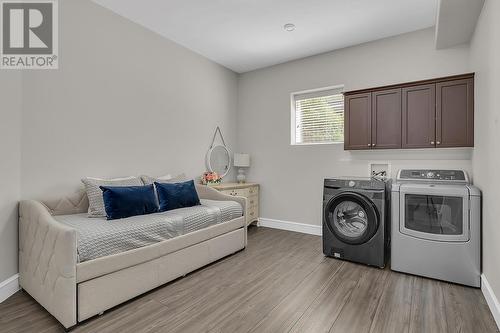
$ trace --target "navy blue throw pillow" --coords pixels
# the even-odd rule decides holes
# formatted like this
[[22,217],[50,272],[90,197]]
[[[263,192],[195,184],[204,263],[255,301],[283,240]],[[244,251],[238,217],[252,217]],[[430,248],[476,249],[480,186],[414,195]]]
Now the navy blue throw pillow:
[[162,183],[154,182],[157,191],[159,202],[159,210],[162,212],[175,209],[186,207],[190,207],[200,205],[200,201],[195,187],[194,180],[189,180],[191,181],[176,183]]
[[100,186],[100,188],[103,192],[103,198],[106,214],[108,220],[119,219],[139,215],[154,213],[158,211],[158,207],[153,185],[147,185],[145,186]]

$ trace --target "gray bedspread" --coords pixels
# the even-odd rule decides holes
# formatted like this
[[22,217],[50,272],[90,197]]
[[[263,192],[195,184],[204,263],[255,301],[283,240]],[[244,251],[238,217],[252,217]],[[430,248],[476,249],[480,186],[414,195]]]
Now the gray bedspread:
[[232,201],[202,200],[200,206],[178,209],[170,211],[109,221],[104,218],[96,217],[89,218],[87,214],[78,214],[54,216],[55,219],[64,224],[76,229],[78,241],[77,245],[79,262],[82,262],[127,251],[149,245],[192,232],[242,216],[242,208],[239,203]]

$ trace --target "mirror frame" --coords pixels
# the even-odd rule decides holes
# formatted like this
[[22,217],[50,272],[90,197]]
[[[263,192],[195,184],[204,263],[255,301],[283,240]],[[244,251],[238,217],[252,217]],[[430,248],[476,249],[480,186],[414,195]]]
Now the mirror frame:
[[210,158],[214,149],[218,147],[222,147],[227,153],[228,159],[228,167],[225,173],[218,176],[221,178],[223,178],[228,174],[232,167],[232,162],[231,153],[229,149],[224,145],[214,145],[207,151],[206,158],[206,164],[208,171],[213,172],[215,171],[213,170],[210,162]]

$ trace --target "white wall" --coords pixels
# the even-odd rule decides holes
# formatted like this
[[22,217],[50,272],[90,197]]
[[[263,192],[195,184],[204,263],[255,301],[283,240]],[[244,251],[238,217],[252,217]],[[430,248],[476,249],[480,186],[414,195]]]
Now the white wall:
[[476,72],[475,85],[475,143],[476,147],[473,156],[473,168],[475,183],[482,189],[483,197],[483,272],[497,297],[500,298],[500,210],[499,200],[500,196],[500,180],[497,169],[500,164],[500,104],[499,100],[500,84],[500,19],[500,2],[496,0],[487,0],[483,8],[471,45],[471,68]]
[[22,149],[22,198],[56,195],[77,189],[82,176],[95,176],[110,177],[145,173],[153,175],[184,172],[193,177],[205,170],[204,158],[216,126],[220,125],[227,143],[234,148],[235,144],[236,122],[237,74],[204,58],[90,1],[65,0],[59,2],[59,24],[60,70],[26,72],[23,77],[24,93]]
[[469,56],[468,45],[437,51],[434,46],[434,34],[432,29],[424,30],[377,41],[250,72],[240,76],[238,95],[238,150],[251,153],[252,163],[249,172],[249,179],[262,184],[261,217],[317,225],[321,225],[322,185],[324,177],[345,176],[368,176],[368,161],[388,160],[392,165],[393,177],[399,168],[408,167],[463,168],[471,172],[471,150],[431,150],[407,151],[345,152],[341,145],[290,146],[290,93],[310,89],[344,84],[346,91],[408,81],[431,78],[468,72]]
[[2,180],[0,188],[0,283],[18,272],[17,253],[18,245],[18,218],[17,203],[20,197],[20,145],[21,127],[20,127],[22,103],[21,96],[21,73],[18,71],[8,71],[4,70],[0,72],[0,94],[1,98],[0,117],[0,154],[1,158],[0,167],[0,173],[2,176]]

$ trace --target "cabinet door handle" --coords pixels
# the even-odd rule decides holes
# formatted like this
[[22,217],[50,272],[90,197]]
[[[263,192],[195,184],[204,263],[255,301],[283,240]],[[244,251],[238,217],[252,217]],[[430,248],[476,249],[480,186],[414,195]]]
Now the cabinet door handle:
[[368,143],[368,147],[372,146],[370,145],[372,144]]
[[376,145],[377,144],[372,144],[372,147],[375,147]]
[[433,141],[431,141],[430,144],[433,145],[436,143]]
[[437,141],[436,144],[439,145],[442,143],[439,141]]

